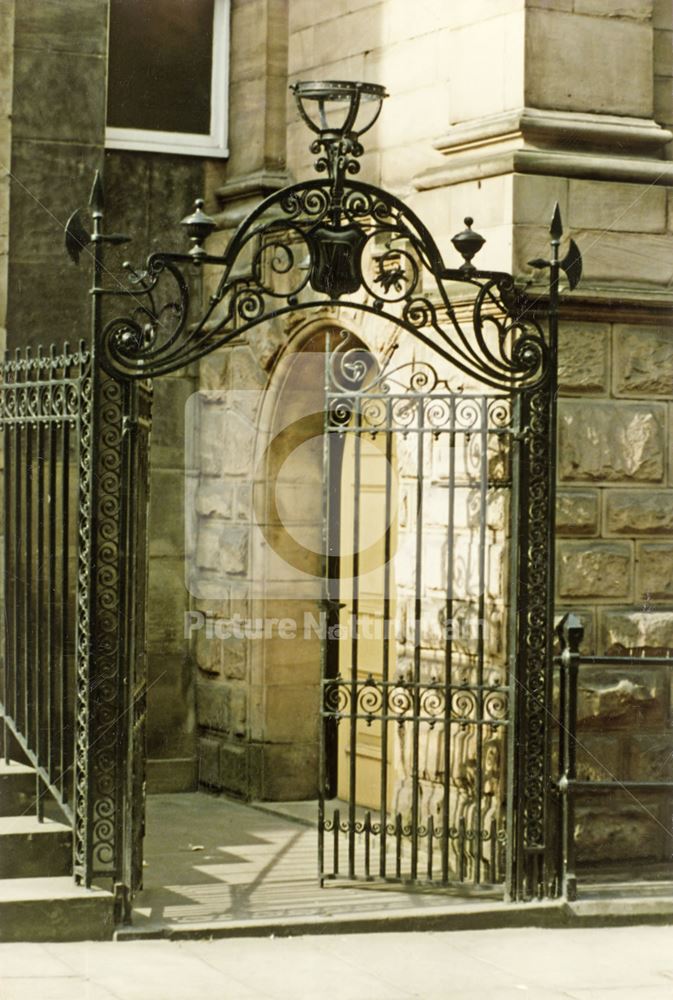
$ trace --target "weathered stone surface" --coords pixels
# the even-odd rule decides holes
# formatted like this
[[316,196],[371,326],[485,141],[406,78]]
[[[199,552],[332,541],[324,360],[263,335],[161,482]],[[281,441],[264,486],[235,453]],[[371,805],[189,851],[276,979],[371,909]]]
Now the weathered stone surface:
[[276,743],[291,743],[317,740],[320,698],[320,689],[318,685],[283,685],[267,685],[266,699],[265,740]]
[[673,780],[673,739],[667,731],[652,733],[634,735],[629,738],[628,751],[628,772],[627,777],[632,780],[659,780],[668,781]]
[[[294,744],[265,744],[261,749],[260,772],[261,798],[270,801],[290,801],[317,798],[319,785],[318,752],[317,742]],[[251,784],[256,779],[251,774]]]
[[617,394],[628,396],[657,395],[669,397],[673,394],[673,331],[663,327],[645,327],[616,325],[614,336],[614,387]]
[[600,648],[608,654],[621,655],[633,653],[635,655],[653,655],[662,654],[667,655],[673,651],[673,610],[667,609],[652,610],[604,610],[601,616],[601,641]]
[[12,116],[13,137],[103,145],[105,117],[105,62],[98,55],[52,52],[29,49],[16,49],[14,55],[14,102]]
[[673,599],[673,544],[659,543],[641,543],[638,548],[638,596],[648,600]]
[[610,181],[569,180],[569,225],[573,228],[615,230],[620,232],[661,233],[666,231],[666,193],[664,187]]
[[577,747],[576,769],[578,780],[610,780],[619,774],[619,740],[612,734],[601,736],[590,733],[583,735],[581,740]]
[[197,664],[200,669],[207,673],[218,674],[222,673],[222,649],[223,645],[222,641],[213,635],[209,635],[204,622],[203,627],[198,629],[195,633],[194,650]]
[[152,469],[151,476],[149,525],[149,549],[151,557],[162,556],[183,556],[185,547],[185,490],[184,475],[181,470]]
[[240,575],[246,571],[248,563],[249,531],[242,526],[228,525],[222,529],[220,545],[221,564],[226,573],[230,575]]
[[[649,24],[603,17],[579,16],[565,12],[529,10],[526,19],[526,76],[525,105],[535,107],[552,107],[561,110],[602,112],[646,117],[652,114],[652,34]],[[624,65],[629,65],[631,85],[628,89],[621,86]]]
[[661,858],[661,834],[658,824],[642,807],[620,800],[619,805],[613,801],[597,804],[593,795],[591,802],[579,804],[576,811],[576,841],[578,861],[618,861],[656,859]]
[[626,597],[630,591],[631,547],[625,543],[610,543],[598,541],[591,543],[560,543],[558,551],[558,591],[561,598],[578,597]]
[[198,724],[203,727],[226,733],[230,727],[231,702],[232,692],[231,686],[218,681],[205,681],[198,678],[196,686],[196,710]]
[[221,788],[220,761],[220,742],[208,737],[200,737],[198,741],[198,778],[199,784],[214,788]]
[[220,748],[220,787],[233,794],[249,798],[249,749],[245,746],[237,746],[227,742],[222,744]]
[[195,383],[191,378],[163,377],[153,382],[153,422],[151,440],[151,463],[153,467],[184,469],[185,461],[185,438],[186,416],[192,411],[187,409],[188,402],[195,392]]
[[185,584],[185,573],[183,559],[166,558],[151,561],[149,577],[148,620],[148,637],[151,650],[175,652],[183,640],[184,628],[184,615],[187,605],[188,594]]
[[633,18],[639,20],[648,21],[652,14],[652,0],[574,0],[574,12],[581,14],[593,14],[599,16]]
[[223,478],[204,478],[200,481],[196,495],[196,512],[203,517],[215,517],[223,519],[231,519],[233,508],[234,483]]
[[664,473],[664,428],[665,412],[661,404],[601,403],[564,400],[559,404],[560,428],[559,471],[561,481],[661,481]]
[[628,670],[622,666],[597,668],[589,667],[581,669],[578,685],[578,699],[577,722],[579,728],[610,728],[657,723],[666,721],[665,680],[662,671],[655,669],[649,670],[635,667]]
[[606,496],[606,529],[609,533],[622,534],[670,534],[673,530],[673,490],[623,490],[608,490]]
[[599,517],[598,495],[597,491],[561,490],[557,492],[556,503],[556,535],[593,535],[597,533]]
[[[15,46],[49,51],[80,52],[101,54],[105,53],[107,25],[107,0],[69,0],[67,5],[57,2],[36,2],[32,0],[24,0],[16,5],[15,26]],[[77,30],[72,29],[76,22]]]
[[195,752],[194,671],[190,659],[178,651],[152,652],[148,658],[148,695],[147,750],[150,757],[157,759],[193,757]]
[[561,391],[605,392],[607,386],[609,328],[607,324],[563,324],[559,332],[559,387]]

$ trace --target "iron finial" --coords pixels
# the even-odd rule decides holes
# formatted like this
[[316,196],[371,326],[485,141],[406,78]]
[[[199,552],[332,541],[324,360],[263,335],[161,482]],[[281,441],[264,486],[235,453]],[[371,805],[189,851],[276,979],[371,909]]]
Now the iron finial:
[[556,201],[550,225],[550,234],[553,241],[560,241],[563,234],[563,228],[559,203]]
[[472,259],[480,250],[486,241],[484,237],[472,230],[472,226],[474,221],[473,217],[468,216],[463,219],[467,228],[452,238],[452,243],[455,248],[461,255],[465,261],[460,270],[467,272],[471,272],[475,270]]
[[89,203],[91,210],[93,214],[102,214],[104,207],[104,192],[102,178],[99,170],[96,170],[90,196]]
[[193,245],[190,254],[195,257],[199,257],[204,256],[206,252],[203,248],[203,244],[216,227],[215,221],[203,211],[205,202],[201,197],[195,200],[193,213],[187,216],[181,221],[181,225],[184,226]]

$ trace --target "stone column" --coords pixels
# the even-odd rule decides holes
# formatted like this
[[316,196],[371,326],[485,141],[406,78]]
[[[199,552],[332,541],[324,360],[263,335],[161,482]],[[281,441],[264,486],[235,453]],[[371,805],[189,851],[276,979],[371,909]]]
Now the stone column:
[[[417,208],[427,216],[470,209],[487,240],[479,265],[508,268],[535,293],[545,296],[546,275],[526,263],[544,251],[553,204],[559,202],[566,231],[580,246],[584,260],[583,282],[563,306],[560,336],[560,381],[557,609],[579,612],[586,626],[585,652],[643,655],[673,651],[673,499],[670,458],[673,355],[673,201],[673,7],[667,0],[508,0],[490,5],[488,20],[479,5],[455,4],[456,23],[449,42],[454,67],[447,134],[435,142],[446,163],[417,177]],[[670,778],[670,671],[634,666],[632,671],[586,671],[580,707],[579,777]],[[579,803],[579,858],[594,861],[665,857],[662,827],[625,797],[621,800]],[[652,795],[645,804],[665,826],[666,797]]]

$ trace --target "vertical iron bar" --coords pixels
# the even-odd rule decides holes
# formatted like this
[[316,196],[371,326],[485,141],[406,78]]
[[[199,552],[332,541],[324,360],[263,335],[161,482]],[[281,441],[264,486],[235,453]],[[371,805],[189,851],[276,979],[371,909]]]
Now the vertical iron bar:
[[[37,487],[35,528],[36,534],[36,555],[33,608],[35,624],[34,667],[35,683],[35,724],[36,734],[35,747],[38,764],[44,767],[46,763],[45,743],[43,730],[44,664],[42,653],[44,625],[44,588],[45,584],[44,563],[44,465],[43,422],[41,418],[43,362],[43,353],[41,345],[38,349],[35,380],[37,387],[35,394],[36,415],[35,436],[36,453],[34,459],[37,464]],[[38,821],[42,821],[44,808],[43,791],[38,773],[36,771],[36,813]]]
[[[28,746],[33,751],[35,747],[34,738],[34,718],[33,701],[35,694],[33,667],[33,630],[35,622],[33,611],[33,505],[32,499],[33,475],[33,424],[28,420],[25,425],[25,454],[24,477],[25,501],[25,539],[26,547],[24,564],[25,572],[24,605],[24,615],[23,626],[25,630],[24,651],[24,708],[25,734]],[[30,378],[32,349],[26,347],[27,379]]]
[[[70,424],[65,418],[61,426],[61,473],[60,494],[61,498],[60,579],[60,631],[58,677],[58,692],[60,704],[59,769],[60,778],[59,789],[64,802],[68,799],[68,791],[67,770],[69,762],[66,746],[66,736],[73,736],[69,731],[70,714],[68,670],[69,593],[70,507],[69,498],[70,480],[69,464],[70,456]],[[67,359],[64,365],[64,377],[68,372]]]
[[399,812],[396,814],[395,825],[396,864],[396,878],[401,879],[401,861],[402,839],[402,818]]
[[339,840],[341,831],[340,828],[340,810],[335,808],[333,815],[333,872],[335,876],[339,874]]
[[[25,540],[22,524],[22,493],[20,472],[22,457],[22,428],[18,418],[22,390],[16,386],[15,411],[17,418],[15,426],[14,447],[14,512],[12,528],[14,535],[14,609],[12,642],[13,654],[14,702],[14,719],[20,727],[21,704],[23,699],[23,686],[22,667],[23,654],[20,637],[24,635],[21,626],[21,610],[23,603],[23,590],[25,583],[23,568],[23,558],[25,550]],[[15,353],[15,364],[19,365],[20,353],[18,348]],[[15,369],[15,384],[19,382],[18,371]]]
[[11,553],[12,533],[10,525],[11,513],[12,462],[11,455],[11,425],[8,419],[8,393],[7,389],[8,369],[8,354],[4,354],[5,364],[3,369],[2,398],[3,428],[3,519],[4,553],[3,576],[4,619],[3,642],[3,657],[4,661],[3,680],[3,750],[5,763],[9,764],[9,730],[6,719],[10,716],[15,717],[15,709],[10,703],[10,693],[13,689],[12,680],[11,647],[11,622],[13,622],[13,562]]
[[445,624],[444,701],[444,731],[443,735],[444,767],[444,784],[442,808],[442,830],[441,849],[442,881],[447,882],[449,878],[449,836],[451,761],[451,724],[452,690],[454,587],[455,489],[456,406],[455,395],[450,398],[449,452],[448,484],[447,553]]
[[475,825],[473,843],[475,850],[474,882],[479,885],[481,876],[483,785],[483,753],[484,673],[484,634],[486,574],[485,570],[486,548],[486,525],[488,513],[487,499],[488,481],[488,398],[482,395],[481,404],[480,462],[480,476],[478,560],[478,637],[477,664],[478,703],[477,712],[477,739]]
[[433,869],[434,825],[434,818],[431,813],[428,818],[427,835],[428,839],[427,856],[427,877],[430,882],[433,880]]
[[424,411],[423,396],[418,396],[416,400],[417,412],[417,476],[415,521],[416,535],[415,560],[414,635],[413,701],[412,772],[411,856],[411,879],[416,880],[418,867],[419,784],[419,752],[421,700],[420,696],[421,678],[421,637],[423,513]]
[[382,656],[382,693],[381,756],[380,827],[380,856],[379,871],[382,878],[386,876],[387,823],[388,801],[388,730],[390,662],[390,619],[391,611],[390,582],[392,495],[392,466],[393,456],[392,405],[390,399],[386,399],[386,412],[385,488],[384,531],[383,631]]
[[366,880],[370,878],[370,867],[371,845],[371,815],[370,811],[366,811],[364,819],[365,856],[364,872]]
[[54,655],[56,579],[56,465],[57,427],[53,410],[55,367],[55,350],[53,346],[50,351],[49,384],[49,408],[51,415],[48,425],[48,456],[47,460],[48,476],[47,498],[48,512],[47,537],[47,576],[46,633],[46,648],[45,665],[47,685],[48,752],[46,765],[50,780],[53,784],[56,776],[55,758],[56,754],[55,743],[59,729],[57,718],[57,712],[55,676],[56,664]]
[[358,682],[359,578],[360,510],[362,417],[360,399],[356,395],[354,414],[354,499],[353,522],[353,552],[352,611],[351,668],[349,736],[350,743],[349,779],[349,878],[355,878],[355,856],[356,838],[355,834],[356,814]]
[[511,476],[508,602],[507,667],[508,706],[509,722],[507,737],[507,768],[506,821],[507,839],[505,849],[505,898],[509,902],[520,898],[520,884],[523,862],[522,839],[522,756],[519,730],[523,701],[522,669],[520,653],[521,630],[519,619],[521,584],[526,571],[526,560],[521,558],[526,534],[521,532],[522,522],[522,482],[523,470],[521,433],[525,422],[522,418],[524,396],[511,396],[512,413],[510,443]]

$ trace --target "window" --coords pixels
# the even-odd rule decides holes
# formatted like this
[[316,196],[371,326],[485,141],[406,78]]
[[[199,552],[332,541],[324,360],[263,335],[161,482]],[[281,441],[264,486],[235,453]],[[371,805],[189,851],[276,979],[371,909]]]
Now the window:
[[111,0],[110,11],[106,146],[113,149],[155,151],[217,157],[227,157],[227,113],[229,0]]

